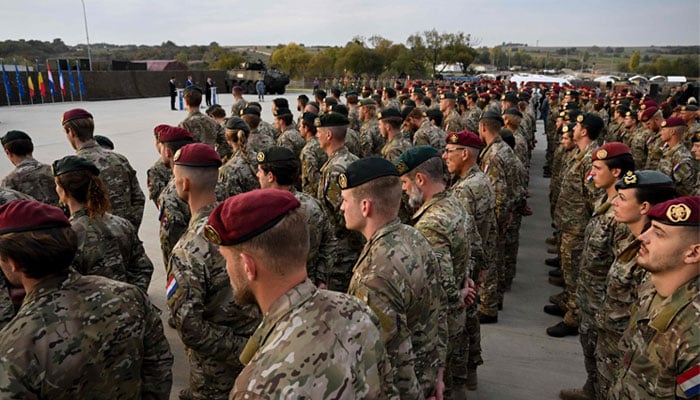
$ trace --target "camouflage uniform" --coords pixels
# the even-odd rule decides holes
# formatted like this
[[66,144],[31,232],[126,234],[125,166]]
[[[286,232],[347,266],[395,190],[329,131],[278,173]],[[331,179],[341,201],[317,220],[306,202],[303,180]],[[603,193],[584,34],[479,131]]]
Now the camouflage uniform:
[[81,145],[76,151],[76,155],[93,162],[100,171],[100,177],[107,189],[113,214],[126,219],[133,224],[137,232],[142,220],[145,203],[145,197],[140,187],[135,171],[124,156],[115,152],[104,149],[94,141],[90,141]]
[[337,181],[338,176],[346,171],[347,166],[358,159],[355,155],[351,154],[344,146],[333,152],[321,169],[321,180],[318,187],[317,198],[321,203],[334,231],[337,242],[335,263],[328,273],[328,280],[327,285],[330,290],[346,291],[352,275],[352,269],[362,248],[363,239],[359,233],[347,230],[343,213],[340,209],[341,201],[341,190]]
[[403,138],[400,134],[397,134],[384,145],[381,150],[381,156],[385,159],[394,163],[395,163],[401,154],[412,147],[411,143],[407,139]]
[[445,149],[446,145],[445,138],[447,134],[438,127],[431,124],[429,120],[425,118],[418,129],[413,136],[413,146],[429,145],[436,149],[441,154]]
[[592,153],[598,146],[595,140],[584,149],[578,151],[571,166],[563,175],[560,194],[557,203],[557,214],[559,223],[558,227],[561,232],[561,244],[560,249],[562,270],[565,282],[565,290],[567,294],[567,312],[564,318],[564,323],[569,326],[578,326],[578,311],[576,301],[576,286],[578,279],[579,264],[583,249],[585,229],[594,211],[594,199],[598,197],[589,174],[592,168]]
[[273,139],[275,142],[280,135],[280,131],[271,124],[268,122],[261,120],[257,128],[257,131],[261,134],[266,135]]
[[664,144],[659,133],[654,133],[647,129],[647,138],[646,142],[647,152],[646,162],[643,169],[650,170],[658,170],[659,164],[664,152]]
[[207,144],[215,148],[222,159],[228,158],[231,154],[231,148],[226,141],[224,128],[211,118],[202,113],[198,109],[188,113],[187,117],[177,125],[185,129],[192,134],[195,141]]
[[306,143],[306,142],[299,132],[294,126],[289,126],[280,135],[277,139],[277,146],[286,147],[294,152],[295,156],[299,157],[302,150]]
[[508,225],[504,237],[504,251],[503,255],[504,265],[504,273],[502,278],[499,278],[499,294],[501,303],[502,303],[504,292],[510,291],[517,269],[517,258],[519,247],[520,228],[526,205],[526,183],[527,171],[516,156],[512,164],[512,174],[515,179],[512,219]]
[[355,130],[348,127],[347,132],[346,130],[345,144],[349,151],[359,157],[362,155],[362,151],[359,133]]
[[402,224],[396,219],[378,229],[367,242],[353,270],[353,275],[348,292],[365,302],[379,318],[382,329],[382,335],[392,366],[395,371],[394,381],[402,398],[421,398],[433,392],[440,360],[438,345],[438,334],[440,303],[440,288],[438,283],[439,265],[428,241],[414,228]]
[[467,223],[473,224],[473,219],[467,219],[468,215],[460,200],[447,192],[442,192],[435,195],[421,206],[413,216],[414,226],[430,243],[440,266],[439,277],[445,296],[442,300],[440,341],[441,359],[445,367],[445,384],[448,389],[454,386],[453,377],[465,381],[467,376],[467,362],[469,346],[469,338],[465,330],[466,314],[460,291],[470,272],[471,251]]
[[638,124],[627,132],[626,136],[629,136],[629,146],[637,169],[643,169],[646,163],[647,155],[647,151],[646,142],[648,138],[646,134],[650,132],[641,125],[641,123],[636,123]]
[[626,130],[623,122],[615,119],[609,123],[607,128],[607,132],[605,136],[605,142],[623,142],[623,137],[626,137],[627,130]]
[[464,130],[464,129],[460,115],[454,110],[451,110],[448,115],[444,117],[442,129],[448,133],[454,132],[458,132]]
[[7,399],[83,399],[87,398],[114,399],[168,399],[172,382],[171,368],[173,360],[157,309],[151,304],[147,295],[134,286],[97,276],[83,276],[75,271],[43,280],[28,293],[16,317],[0,333],[0,397]]
[[153,271],[153,264],[146,254],[142,243],[139,239],[137,233],[132,225],[124,219],[108,213],[101,217],[89,217],[87,208],[83,208],[72,214],[70,218],[72,228],[76,233],[78,240],[78,247],[72,266],[80,273],[86,275],[97,275],[132,284],[147,292]]
[[321,174],[320,169],[327,160],[328,158],[327,154],[320,148],[318,139],[315,136],[308,139],[300,154],[301,168],[301,187],[303,192],[315,197],[318,192],[318,185],[321,179]]
[[234,303],[229,278],[226,272],[225,261],[220,254],[216,245],[206,240],[202,234],[203,228],[216,204],[212,203],[199,209],[192,217],[186,232],[173,249],[169,263],[169,270],[166,290],[167,302],[180,337],[185,345],[190,367],[189,386],[186,390],[186,397],[194,399],[226,399],[236,377],[243,367],[237,357],[245,346],[247,339],[254,331],[260,320],[260,313],[256,306],[239,306]]
[[246,100],[245,99],[241,97],[242,98],[234,98],[234,101],[231,107],[231,116],[239,116],[241,115],[241,111],[245,109],[246,108],[248,104]]
[[172,177],[166,187],[162,192],[158,202],[160,206],[158,216],[160,223],[159,235],[164,265],[167,273],[168,270],[168,263],[172,249],[186,230],[191,216],[190,210],[188,204],[178,196],[175,185],[175,181]]
[[158,199],[172,177],[172,171],[166,167],[161,158],[158,158],[154,163],[147,171],[147,183],[149,195],[149,198],[155,203],[156,207],[159,207]]
[[606,288],[605,283],[608,272],[614,260],[616,252],[616,244],[625,239],[630,233],[626,225],[616,222],[614,218],[614,209],[610,200],[605,196],[597,201],[597,206],[585,230],[585,241],[579,268],[576,298],[580,316],[579,327],[580,341],[583,349],[584,363],[588,376],[587,385],[593,389],[593,393],[599,393],[595,352],[597,333],[595,318],[601,307]]
[[255,128],[257,129],[251,131],[248,137],[247,141],[246,146],[249,150],[255,154],[259,152],[264,151],[275,145],[275,140],[267,134],[260,133],[259,128]]
[[475,105],[467,111],[465,115],[464,124],[465,129],[474,133],[478,133],[478,122],[482,114],[482,109]]
[[218,200],[222,201],[229,197],[260,188],[257,176],[257,164],[256,155],[248,150],[246,158],[244,151],[246,150],[238,149],[226,163],[219,168],[219,176],[216,191]]
[[256,399],[285,399],[290,398],[355,400],[353,399],[379,399],[398,398],[393,382],[392,371],[379,330],[379,323],[370,309],[356,299],[346,294],[317,289],[310,280],[305,280],[284,294],[271,305],[262,323],[251,336],[240,359],[246,366],[236,380],[229,398],[233,400]]
[[663,149],[664,151],[658,167],[658,171],[663,173],[672,178],[674,182],[674,186],[680,195],[690,195],[694,192],[696,181],[696,176],[697,172],[695,169],[696,164],[693,156],[683,143],[681,141],[671,148],[666,143]]
[[0,277],[0,330],[8,323],[13,319],[17,311],[15,305],[12,300],[10,290],[10,286],[5,277],[3,273]]
[[292,188],[290,192],[299,200],[307,218],[309,233],[310,248],[307,260],[307,272],[308,276],[314,283],[323,282],[328,282],[328,274],[335,262],[335,253],[337,242],[327,216],[320,203],[316,198]]
[[388,108],[393,108],[397,110],[399,110],[401,109],[401,105],[400,101],[396,98],[389,98],[385,103],[385,107]]
[[355,131],[359,131],[360,130],[361,122],[359,118],[359,108],[357,107],[349,107],[348,120],[349,118],[349,129],[351,129]]
[[546,122],[546,128],[545,133],[547,140],[547,146],[545,156],[545,166],[553,166],[555,150],[559,147],[561,136],[559,131],[556,126],[556,120],[559,114],[559,111],[556,102],[550,102],[550,109],[548,114],[548,118]]
[[18,163],[13,171],[8,174],[2,181],[1,186],[21,192],[31,196],[37,200],[52,205],[57,206],[59,201],[55,188],[55,181],[51,170],[51,166],[43,164],[31,157],[27,157]]
[[606,395],[622,360],[622,354],[618,348],[618,344],[625,330],[629,324],[631,306],[636,303],[638,296],[638,289],[646,275],[646,271],[636,264],[636,259],[641,243],[631,233],[624,242],[625,246],[617,255],[607,274],[605,286],[605,294],[595,319],[598,334],[595,352],[597,369],[597,378],[599,386],[599,393]]
[[19,192],[15,190],[3,187],[0,186],[0,205],[4,204],[10,201],[17,200],[27,199],[28,200],[33,200],[35,199],[26,194]]
[[697,368],[700,363],[700,327],[698,323],[700,319],[699,280],[696,275],[667,298],[663,298],[657,294],[651,282],[645,283],[640,290],[640,294],[645,294],[633,308],[630,323],[621,340],[619,347],[624,353],[623,361],[608,395],[610,399],[662,399],[697,398],[697,394],[690,396],[684,393],[677,380],[685,373],[692,373],[691,368]]
[[357,157],[364,158],[374,156],[381,156],[381,150],[385,143],[385,141],[380,132],[378,125],[378,119],[375,117],[367,121],[363,122],[359,132],[362,155]]

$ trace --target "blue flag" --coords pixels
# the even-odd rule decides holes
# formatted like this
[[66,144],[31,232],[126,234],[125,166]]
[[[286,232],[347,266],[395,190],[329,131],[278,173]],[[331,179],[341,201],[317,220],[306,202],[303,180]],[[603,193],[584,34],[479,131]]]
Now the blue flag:
[[75,85],[74,81],[70,64],[70,62],[67,63],[68,69],[68,77],[70,90],[73,95],[76,93]]
[[2,68],[3,80],[6,92],[8,99],[11,98],[11,91],[10,84],[6,71],[4,64],[4,62],[2,62]]
[[77,71],[80,94],[85,95],[86,93],[84,85],[79,64],[79,60],[76,60]]
[[26,96],[26,92],[25,92],[20,74],[15,60],[14,59],[15,63],[16,81],[18,88],[19,95],[20,99],[24,98]]

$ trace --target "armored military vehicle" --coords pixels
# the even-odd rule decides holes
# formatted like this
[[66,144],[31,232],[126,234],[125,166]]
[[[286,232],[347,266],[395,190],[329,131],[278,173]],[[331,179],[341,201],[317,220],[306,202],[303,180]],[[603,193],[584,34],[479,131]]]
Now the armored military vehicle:
[[234,86],[241,86],[246,94],[256,94],[255,84],[259,79],[263,79],[266,94],[285,94],[286,86],[289,82],[289,76],[273,68],[268,69],[263,62],[259,61],[246,63],[239,69],[227,70],[227,77],[225,81],[227,90],[229,93]]

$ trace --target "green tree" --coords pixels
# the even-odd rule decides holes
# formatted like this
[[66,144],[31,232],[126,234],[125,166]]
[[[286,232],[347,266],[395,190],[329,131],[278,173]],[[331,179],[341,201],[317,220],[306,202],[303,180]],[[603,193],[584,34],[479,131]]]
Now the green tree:
[[305,48],[293,42],[291,42],[285,46],[278,46],[278,48],[274,50],[271,56],[271,61],[278,69],[287,73],[293,78],[300,78],[304,76],[307,65],[311,58],[311,56]]
[[631,54],[628,65],[628,70],[631,72],[637,72],[640,62],[640,53],[639,51],[635,51]]
[[347,43],[345,47],[339,50],[335,66],[337,71],[342,71],[344,75],[349,75],[366,73],[376,77],[383,71],[383,64],[381,59],[372,49],[366,48],[364,44],[357,41],[352,41]]
[[239,54],[234,52],[229,52],[225,54],[219,55],[217,59],[213,60],[209,65],[209,70],[221,70],[236,69],[241,67],[241,64],[245,63],[245,58]]
[[333,47],[333,48],[324,49],[323,51],[319,52],[312,56],[308,64],[307,73],[310,76],[324,77],[328,76],[335,75],[335,68],[337,48]]
[[459,32],[455,34],[444,34],[444,43],[443,62],[447,64],[459,64],[462,73],[466,74],[470,66],[476,57],[477,51],[470,46],[471,36],[462,32]]

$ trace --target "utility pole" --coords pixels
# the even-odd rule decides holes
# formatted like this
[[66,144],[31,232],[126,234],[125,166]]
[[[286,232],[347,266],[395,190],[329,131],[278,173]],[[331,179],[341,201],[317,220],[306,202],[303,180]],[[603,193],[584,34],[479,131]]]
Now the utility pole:
[[85,1],[81,0],[83,11],[86,36],[87,44],[87,48],[89,63],[89,70],[92,71],[92,62],[90,44],[88,29],[87,17],[86,14]]

